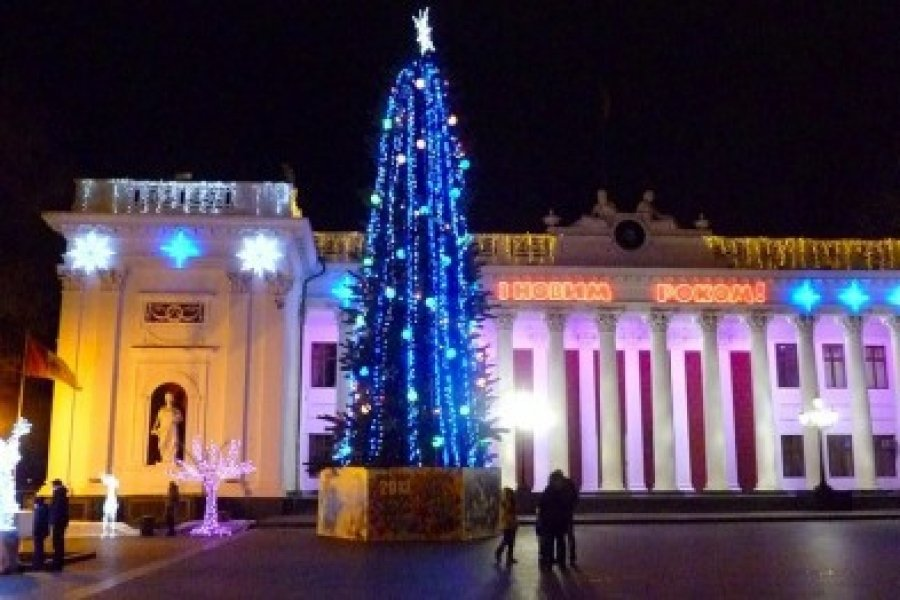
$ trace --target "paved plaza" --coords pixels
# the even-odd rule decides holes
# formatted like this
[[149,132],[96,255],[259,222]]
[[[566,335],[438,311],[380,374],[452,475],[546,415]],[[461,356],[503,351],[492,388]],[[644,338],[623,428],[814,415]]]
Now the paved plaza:
[[62,573],[28,573],[0,578],[0,593],[4,597],[59,598],[376,598],[380,600],[399,598],[713,598],[896,598],[900,589],[900,520],[846,520],[834,521],[638,524],[583,525],[578,529],[579,567],[565,571],[541,572],[537,566],[537,547],[532,526],[522,526],[517,547],[518,563],[510,569],[494,566],[492,555],[496,540],[455,543],[361,544],[318,538],[310,528],[258,529],[221,540],[200,540],[188,538],[133,538],[72,540],[73,548],[97,550],[97,559],[71,565]]

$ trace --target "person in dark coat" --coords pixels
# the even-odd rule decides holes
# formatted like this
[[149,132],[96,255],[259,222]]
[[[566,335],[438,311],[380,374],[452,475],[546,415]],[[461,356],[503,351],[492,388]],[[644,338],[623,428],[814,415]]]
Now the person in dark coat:
[[546,487],[540,498],[538,508],[538,524],[540,567],[549,568],[555,562],[562,568],[567,568],[566,553],[566,541],[565,537],[568,524],[568,511],[569,504],[562,472],[557,470],[551,473]]
[[54,479],[52,483],[52,497],[49,512],[49,522],[52,528],[52,538],[53,554],[51,566],[52,570],[59,571],[63,569],[65,530],[69,522],[69,501],[66,488],[59,479]]
[[165,508],[165,518],[167,529],[167,536],[175,536],[176,534],[175,526],[177,505],[179,500],[179,491],[178,487],[174,481],[169,482]]
[[44,568],[45,558],[45,541],[50,532],[49,519],[49,509],[43,497],[36,497],[34,501],[33,516],[33,544],[34,548],[32,560],[32,568],[36,570],[40,570]]
[[576,541],[574,535],[574,512],[578,502],[579,496],[579,491],[573,480],[569,477],[563,477],[563,481],[565,494],[567,519],[566,534],[567,546],[569,562],[574,567],[577,561],[576,552]]

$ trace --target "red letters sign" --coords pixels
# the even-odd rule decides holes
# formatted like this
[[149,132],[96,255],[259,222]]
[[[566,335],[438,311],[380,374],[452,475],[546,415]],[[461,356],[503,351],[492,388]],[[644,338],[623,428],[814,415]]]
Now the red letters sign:
[[612,302],[613,297],[612,288],[609,282],[605,280],[585,279],[587,280],[502,280],[497,282],[495,290],[496,297],[501,301],[530,301],[539,302],[544,301],[602,303]]
[[707,304],[759,304],[767,302],[767,284],[763,281],[752,281],[750,282],[718,282],[696,283],[655,283],[654,288],[654,298],[657,303]]

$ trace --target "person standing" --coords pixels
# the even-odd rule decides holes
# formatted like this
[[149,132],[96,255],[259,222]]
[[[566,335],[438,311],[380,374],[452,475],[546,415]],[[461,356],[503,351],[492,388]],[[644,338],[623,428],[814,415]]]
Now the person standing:
[[563,487],[565,495],[567,524],[565,536],[566,536],[569,564],[574,567],[577,563],[576,549],[576,541],[574,535],[574,512],[578,502],[579,496],[579,491],[571,477],[563,477]]
[[567,568],[565,536],[568,524],[567,515],[567,509],[568,505],[563,473],[557,469],[550,476],[546,487],[539,500],[538,515],[540,546],[539,552],[541,568],[549,568],[555,562],[563,569]]
[[34,548],[32,558],[32,568],[35,570],[43,570],[45,561],[45,541],[50,532],[49,523],[49,509],[43,497],[36,497],[34,501],[33,516],[33,544]]
[[501,561],[504,549],[507,551],[506,561],[507,566],[518,562],[514,557],[514,551],[515,541],[518,523],[516,511],[516,504],[515,493],[510,487],[503,487],[500,505],[500,523],[502,531],[502,538],[500,543],[495,552],[495,560],[498,565]]
[[53,479],[52,484],[52,497],[49,512],[49,522],[52,528],[52,538],[53,554],[51,566],[52,570],[61,571],[63,567],[64,556],[65,530],[69,522],[69,501],[66,488],[59,479]]
[[167,529],[167,536],[171,537],[176,535],[175,527],[177,506],[179,499],[179,491],[178,487],[174,481],[170,481],[168,487],[165,509],[165,518]]

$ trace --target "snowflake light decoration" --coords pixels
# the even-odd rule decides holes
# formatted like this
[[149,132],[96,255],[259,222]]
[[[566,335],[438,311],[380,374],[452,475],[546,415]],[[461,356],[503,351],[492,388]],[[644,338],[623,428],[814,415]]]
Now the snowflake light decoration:
[[255,471],[255,467],[248,461],[239,461],[241,443],[237,440],[228,441],[226,452],[217,444],[210,441],[205,450],[200,437],[194,437],[191,448],[191,462],[176,460],[176,469],[169,471],[170,476],[180,481],[199,481],[203,486],[206,498],[204,515],[202,524],[190,531],[191,536],[210,537],[231,535],[231,530],[219,523],[217,505],[219,484],[224,480],[236,478]]
[[109,267],[114,252],[111,248],[111,241],[109,236],[99,234],[92,230],[73,239],[73,246],[66,254],[71,258],[73,268],[81,269],[87,273],[100,269],[105,269]]
[[258,233],[255,237],[244,237],[241,249],[236,255],[241,261],[241,270],[246,271],[251,270],[259,276],[267,272],[273,272],[277,270],[277,263],[283,255],[279,248],[277,238]]
[[15,469],[21,458],[20,449],[20,438],[30,432],[31,428],[30,422],[20,417],[14,424],[10,437],[6,440],[0,439],[0,531],[16,531],[15,514],[20,509],[15,497]]

